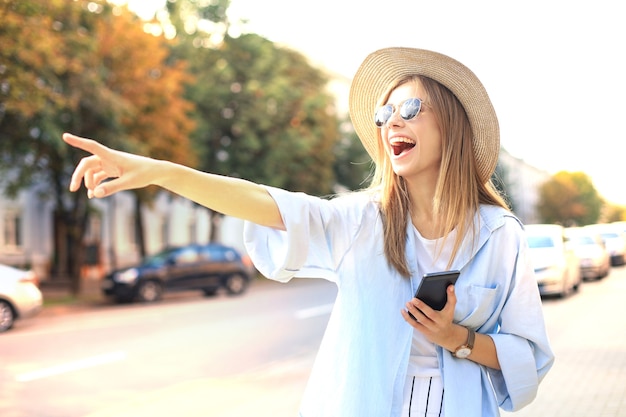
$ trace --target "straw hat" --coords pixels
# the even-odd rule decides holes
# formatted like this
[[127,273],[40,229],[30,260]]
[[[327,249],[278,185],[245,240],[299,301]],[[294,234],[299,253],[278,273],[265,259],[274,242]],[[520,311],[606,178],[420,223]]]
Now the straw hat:
[[349,109],[353,125],[365,148],[372,158],[376,160],[378,142],[377,129],[373,119],[377,103],[392,82],[409,75],[423,75],[436,81],[448,88],[458,99],[466,111],[473,133],[473,149],[480,177],[485,183],[489,180],[497,165],[500,143],[497,116],[485,89],[473,72],[459,62],[443,54],[421,49],[396,47],[381,49],[368,55],[355,74],[351,85],[349,99]]

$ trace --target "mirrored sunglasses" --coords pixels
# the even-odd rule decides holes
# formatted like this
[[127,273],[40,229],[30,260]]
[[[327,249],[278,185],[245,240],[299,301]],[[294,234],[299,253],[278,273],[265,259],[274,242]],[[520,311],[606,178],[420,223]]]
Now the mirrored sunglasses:
[[[418,98],[409,98],[400,104],[399,111],[400,116],[403,120],[408,121],[418,116],[422,105],[422,100]],[[378,109],[375,113],[374,118],[375,123],[378,128],[382,128],[393,115],[396,111],[396,106],[391,104],[386,104]]]

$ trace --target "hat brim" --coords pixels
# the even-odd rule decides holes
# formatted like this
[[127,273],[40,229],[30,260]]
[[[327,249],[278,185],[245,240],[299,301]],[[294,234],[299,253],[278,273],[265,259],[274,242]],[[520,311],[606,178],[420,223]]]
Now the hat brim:
[[420,75],[433,79],[448,88],[457,98],[465,110],[471,126],[473,135],[472,142],[479,175],[485,183],[489,180],[495,169],[498,159],[500,144],[498,120],[492,104],[484,87],[474,73],[461,63],[445,55],[431,51],[413,48],[393,47],[378,50],[367,56],[357,71],[351,83],[349,98],[349,111],[356,132],[370,156],[376,161],[378,153],[378,140],[377,129],[373,120],[377,102],[393,82],[410,75]]

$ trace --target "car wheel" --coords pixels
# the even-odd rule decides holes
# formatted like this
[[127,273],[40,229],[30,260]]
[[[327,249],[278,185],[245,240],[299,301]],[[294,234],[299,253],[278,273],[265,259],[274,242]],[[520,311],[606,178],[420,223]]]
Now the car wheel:
[[226,290],[229,295],[238,295],[243,293],[246,289],[249,283],[248,278],[244,275],[240,273],[235,273],[227,276],[224,282],[224,286]]
[[137,291],[137,297],[138,301],[145,302],[154,302],[160,300],[162,296],[163,290],[161,283],[153,280],[149,280],[141,283]]
[[15,318],[15,313],[13,309],[9,303],[3,300],[0,300],[0,333],[10,329],[13,326]]

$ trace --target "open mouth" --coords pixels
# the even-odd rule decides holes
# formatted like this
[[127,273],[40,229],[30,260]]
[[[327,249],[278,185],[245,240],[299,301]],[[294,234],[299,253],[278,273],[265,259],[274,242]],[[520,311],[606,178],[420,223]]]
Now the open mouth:
[[390,141],[390,145],[392,149],[395,156],[397,156],[415,147],[415,142],[407,138],[395,138]]

